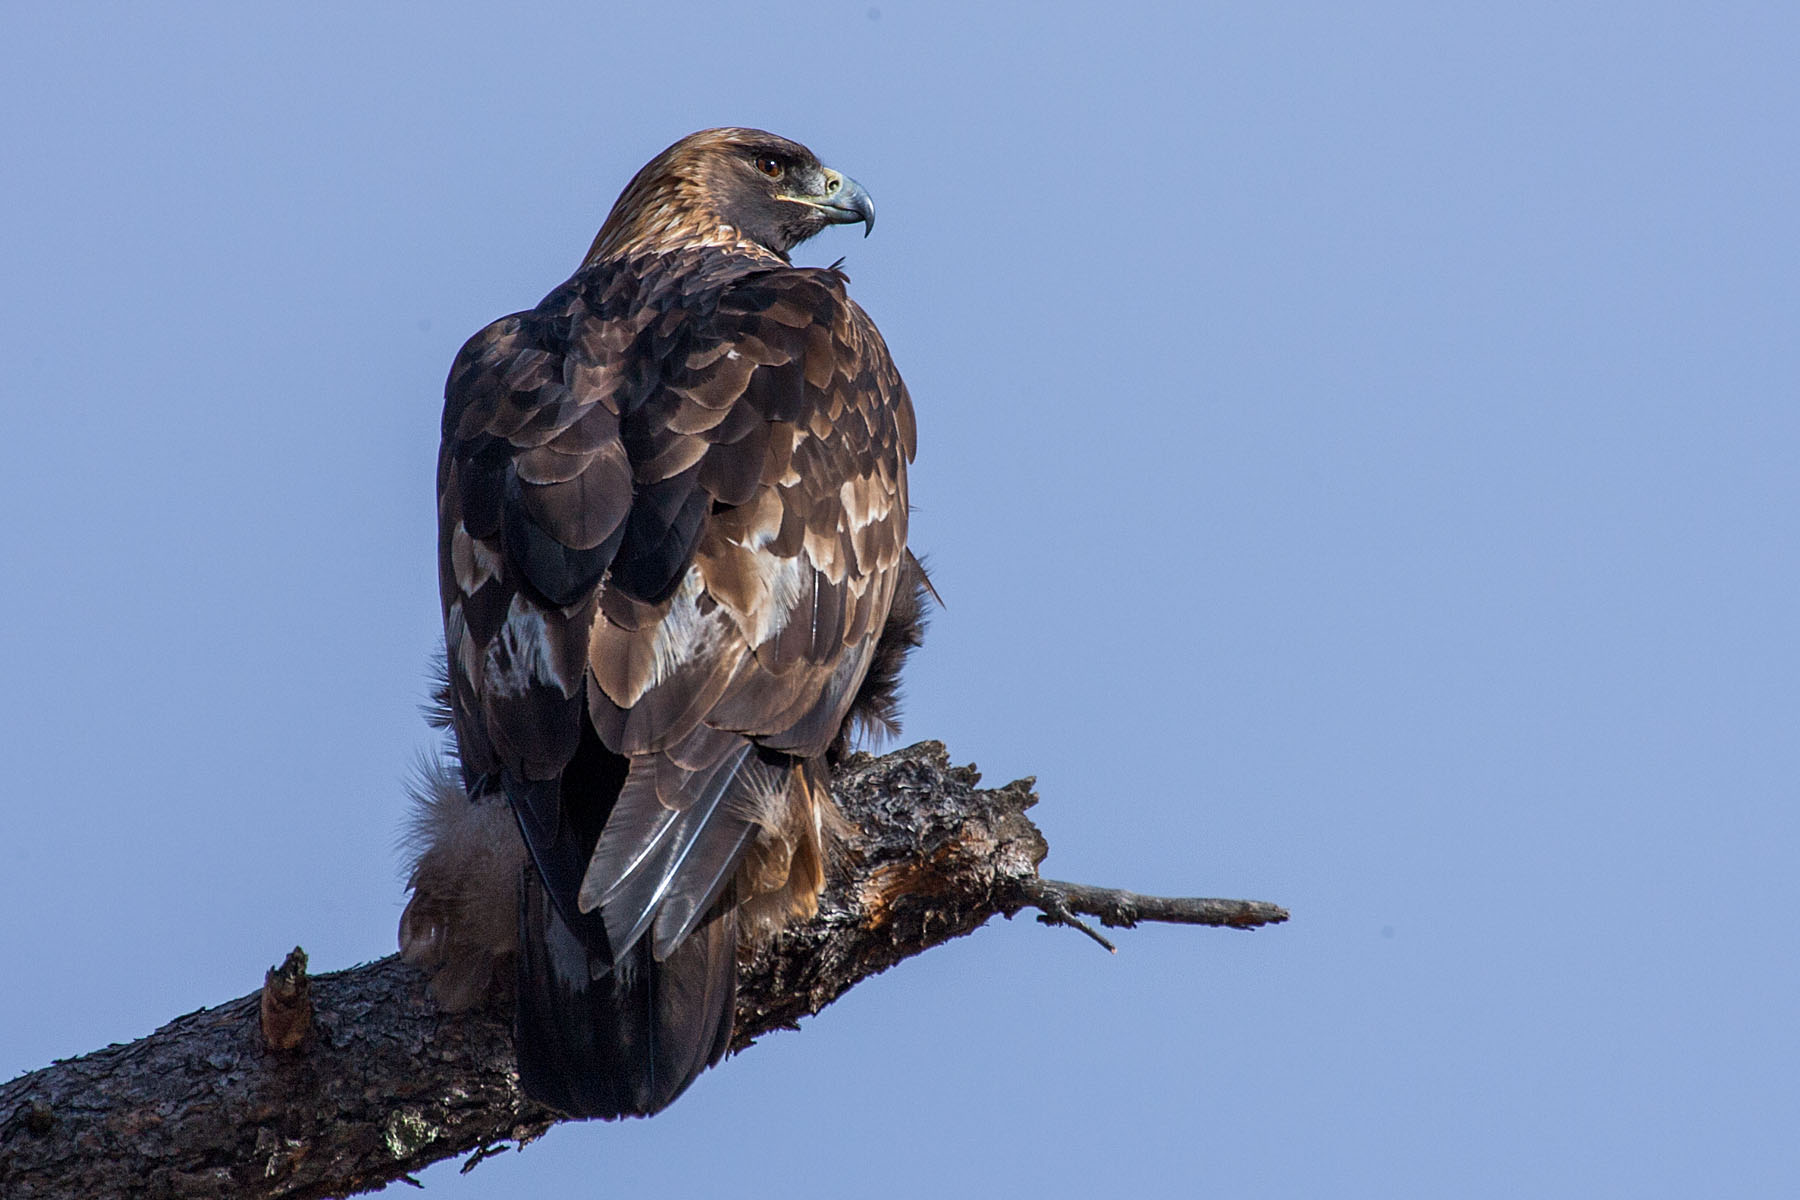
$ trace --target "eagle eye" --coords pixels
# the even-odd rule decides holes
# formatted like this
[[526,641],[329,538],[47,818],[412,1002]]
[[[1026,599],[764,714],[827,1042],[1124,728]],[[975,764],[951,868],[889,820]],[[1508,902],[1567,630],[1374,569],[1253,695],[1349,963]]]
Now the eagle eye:
[[764,154],[756,158],[755,165],[760,172],[771,179],[780,179],[785,171],[782,162],[775,155]]

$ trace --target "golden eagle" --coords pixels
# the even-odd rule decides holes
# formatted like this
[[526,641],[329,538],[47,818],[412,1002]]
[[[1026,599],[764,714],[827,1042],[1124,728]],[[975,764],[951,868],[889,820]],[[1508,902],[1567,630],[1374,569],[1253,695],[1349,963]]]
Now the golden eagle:
[[448,1008],[476,1003],[512,963],[520,1082],[527,1095],[575,1116],[649,1115],[669,1104],[730,1043],[739,944],[816,910],[833,828],[828,776],[854,725],[892,727],[899,664],[919,639],[924,576],[906,545],[914,412],[883,340],[836,270],[792,267],[790,249],[832,224],[874,222],[869,194],[797,142],[735,127],[687,136],[647,164],[624,190],[578,271],[533,309],[496,320],[464,345],[448,375],[437,484],[447,679],[441,694],[460,760],[460,779],[435,779],[417,817],[419,851],[400,935],[404,957],[435,972],[434,990]]

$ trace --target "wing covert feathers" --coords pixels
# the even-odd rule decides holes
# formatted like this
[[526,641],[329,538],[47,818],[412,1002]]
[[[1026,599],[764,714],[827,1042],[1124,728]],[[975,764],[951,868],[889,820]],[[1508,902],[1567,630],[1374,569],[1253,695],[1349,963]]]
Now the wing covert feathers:
[[891,728],[899,662],[918,639],[921,574],[907,549],[907,469],[916,441],[909,397],[872,322],[844,293],[845,277],[708,246],[586,266],[533,310],[500,319],[468,341],[449,372],[439,468],[440,576],[446,631],[448,707],[473,807],[509,800],[522,838],[513,860],[521,1080],[529,1094],[579,1116],[655,1112],[721,1053],[729,1037],[738,932],[769,928],[816,905],[831,822],[827,759],[841,755],[852,725]]

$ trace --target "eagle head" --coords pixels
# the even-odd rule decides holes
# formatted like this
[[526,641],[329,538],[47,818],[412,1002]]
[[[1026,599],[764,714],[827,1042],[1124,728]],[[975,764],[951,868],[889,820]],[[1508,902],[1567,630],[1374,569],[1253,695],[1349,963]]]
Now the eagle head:
[[586,262],[705,246],[771,254],[785,261],[790,249],[831,225],[859,222],[872,231],[875,205],[867,192],[851,178],[822,164],[806,146],[762,130],[722,128],[690,134],[647,163],[622,192],[588,254]]

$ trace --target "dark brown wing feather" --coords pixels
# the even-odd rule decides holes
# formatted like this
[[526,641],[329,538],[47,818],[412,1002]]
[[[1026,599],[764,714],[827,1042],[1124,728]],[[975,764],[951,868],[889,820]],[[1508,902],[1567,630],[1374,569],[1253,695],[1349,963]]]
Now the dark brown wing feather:
[[666,961],[722,896],[796,763],[822,756],[842,732],[906,568],[906,467],[915,446],[910,400],[878,334],[834,270],[798,270],[709,249],[590,266],[530,311],[498,320],[465,345],[449,376],[439,471],[440,561],[454,723],[470,790],[507,793],[557,917],[603,962],[617,962],[648,934],[654,960]]

